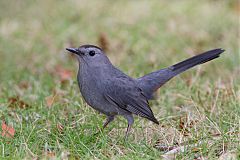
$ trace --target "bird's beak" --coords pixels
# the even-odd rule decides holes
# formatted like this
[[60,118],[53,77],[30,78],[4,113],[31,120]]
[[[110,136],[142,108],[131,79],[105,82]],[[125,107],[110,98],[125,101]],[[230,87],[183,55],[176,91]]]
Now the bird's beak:
[[66,50],[72,53],[78,54],[78,49],[74,48],[66,48]]

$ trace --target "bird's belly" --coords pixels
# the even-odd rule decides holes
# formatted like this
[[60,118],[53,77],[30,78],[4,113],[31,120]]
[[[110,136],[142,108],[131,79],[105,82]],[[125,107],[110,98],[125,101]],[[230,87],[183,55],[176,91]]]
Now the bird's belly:
[[118,108],[110,103],[106,100],[101,92],[95,85],[79,84],[80,88],[80,91],[83,97],[87,104],[96,110],[104,114],[109,115],[115,115],[119,114]]

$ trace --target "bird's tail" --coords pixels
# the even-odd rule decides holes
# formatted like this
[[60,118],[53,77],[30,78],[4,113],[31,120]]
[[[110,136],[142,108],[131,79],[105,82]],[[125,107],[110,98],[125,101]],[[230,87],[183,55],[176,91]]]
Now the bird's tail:
[[224,52],[224,50],[222,49],[213,49],[215,50],[211,50],[195,56],[183,61],[172,66],[170,68],[175,75],[180,73],[199,64],[201,64],[212,60],[219,57],[222,52]]
[[224,52],[224,50],[222,49],[215,49],[208,51],[190,58],[171,66],[167,68],[156,71],[148,74],[144,76],[137,79],[137,82],[140,88],[141,88],[145,95],[148,99],[152,99],[153,97],[153,93],[160,87],[172,78],[177,75],[199,64],[201,64],[212,60],[219,57],[222,52]]

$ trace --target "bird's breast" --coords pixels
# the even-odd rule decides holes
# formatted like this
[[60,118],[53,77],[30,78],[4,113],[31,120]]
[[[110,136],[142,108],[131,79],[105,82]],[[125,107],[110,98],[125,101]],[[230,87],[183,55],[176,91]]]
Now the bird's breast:
[[97,74],[99,73],[91,74],[90,74],[80,70],[78,73],[78,83],[80,90],[81,93],[84,99],[87,103],[89,105],[93,108],[101,112],[102,113],[107,114],[107,115],[111,113],[117,113],[116,108],[111,106],[111,104],[105,99],[103,94],[104,86],[101,85],[101,81],[104,80]]

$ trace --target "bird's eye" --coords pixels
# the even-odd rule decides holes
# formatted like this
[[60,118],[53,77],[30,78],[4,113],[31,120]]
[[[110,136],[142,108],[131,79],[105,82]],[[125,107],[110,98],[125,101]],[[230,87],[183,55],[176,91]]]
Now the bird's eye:
[[90,56],[94,56],[95,55],[95,51],[91,50],[89,53]]

